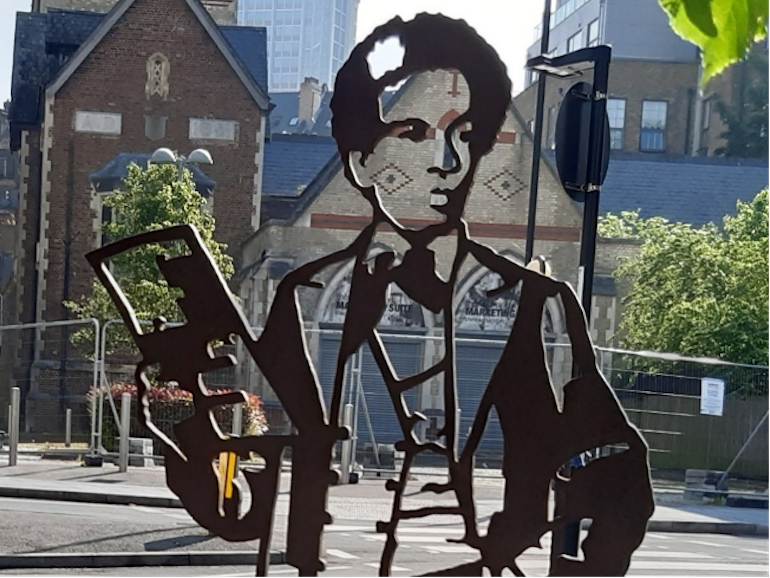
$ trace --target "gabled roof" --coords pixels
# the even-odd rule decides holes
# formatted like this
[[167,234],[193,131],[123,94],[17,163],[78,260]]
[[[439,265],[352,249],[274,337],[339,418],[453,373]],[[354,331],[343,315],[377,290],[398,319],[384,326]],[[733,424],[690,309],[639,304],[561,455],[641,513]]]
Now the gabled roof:
[[[258,105],[265,110],[269,110],[269,98],[266,93],[255,81],[242,61],[238,58],[212,18],[198,0],[184,0],[187,4]],[[67,62],[47,89],[45,93],[49,96],[55,95],[130,7],[134,4],[137,0],[120,0],[103,19],[88,38]]]
[[[82,11],[51,10],[46,13],[17,13],[12,76],[12,100],[9,115],[11,126],[11,148],[16,151],[20,145],[20,130],[36,126],[41,122],[41,90],[60,73],[66,58],[72,58],[109,15]],[[257,85],[267,86],[267,56],[266,33],[265,28],[224,26],[220,28],[226,42]]]
[[696,227],[711,222],[721,225],[724,215],[735,213],[737,200],[750,201],[762,189],[768,186],[768,160],[711,157],[653,156],[646,154],[621,153],[612,155],[606,179],[600,193],[600,212],[618,214],[622,211],[639,209],[642,217],[662,216],[673,222],[689,223]]
[[241,26],[220,26],[219,29],[232,48],[237,58],[239,58],[259,87],[266,89],[268,84],[267,49],[267,30],[263,27]]

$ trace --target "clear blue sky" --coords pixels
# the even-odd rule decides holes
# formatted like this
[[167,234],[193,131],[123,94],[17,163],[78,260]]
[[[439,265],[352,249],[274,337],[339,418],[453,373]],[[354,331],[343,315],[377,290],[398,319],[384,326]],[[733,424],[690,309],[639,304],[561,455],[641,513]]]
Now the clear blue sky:
[[[419,12],[440,12],[452,17],[465,19],[496,48],[507,65],[514,84],[514,92],[519,92],[523,87],[523,69],[526,48],[533,42],[533,31],[542,14],[542,0],[360,0],[357,33],[358,40],[363,38],[377,25],[397,15],[407,20]],[[10,98],[10,93],[15,17],[16,11],[30,11],[31,0],[0,0],[0,103]]]

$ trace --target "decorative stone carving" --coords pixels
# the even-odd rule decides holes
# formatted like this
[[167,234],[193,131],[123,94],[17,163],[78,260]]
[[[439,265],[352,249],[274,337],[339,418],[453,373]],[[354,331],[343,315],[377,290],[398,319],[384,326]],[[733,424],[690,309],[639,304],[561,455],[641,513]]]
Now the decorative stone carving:
[[168,58],[161,53],[156,53],[148,58],[147,65],[147,80],[145,88],[145,93],[148,100],[153,96],[157,95],[166,100],[169,93],[169,87],[170,65]]

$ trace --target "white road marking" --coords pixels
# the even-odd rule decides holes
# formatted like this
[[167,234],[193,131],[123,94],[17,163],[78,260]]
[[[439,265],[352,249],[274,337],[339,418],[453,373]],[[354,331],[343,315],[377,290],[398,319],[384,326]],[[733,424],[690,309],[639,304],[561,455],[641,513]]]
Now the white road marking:
[[727,546],[724,544],[720,544],[711,542],[695,540],[684,540],[687,542],[691,544],[693,544],[711,547],[715,547],[719,548],[720,547]]
[[426,546],[427,551],[432,554],[465,554],[477,552],[477,550],[469,546],[459,544],[461,545],[433,546]]
[[[410,571],[410,570],[411,569],[394,565],[390,567],[392,571],[401,571],[405,572]],[[363,565],[379,569],[380,565],[379,563],[366,563]]]
[[341,550],[335,549],[327,549],[326,552],[327,554],[338,558],[347,559],[359,559],[359,557]]
[[334,532],[367,531],[373,531],[373,526],[367,526],[361,525],[357,526],[349,525],[340,525],[334,524],[326,527],[324,532]]
[[[445,543],[450,536],[419,536],[399,535],[398,538],[399,543],[403,542],[412,543]],[[387,536],[383,534],[373,534],[371,535],[365,535],[364,538],[371,541],[386,541]]]
[[637,550],[632,556],[632,566],[634,559],[639,557],[654,558],[689,558],[693,559],[697,558],[704,559],[714,559],[715,557],[710,555],[699,553],[694,553],[678,551],[661,552],[653,551],[645,551]]
[[[678,572],[723,572],[733,575],[738,572],[768,574],[768,565],[755,564],[696,562],[652,561],[641,560],[643,561],[632,561],[629,571],[631,573],[645,573],[645,571],[667,571],[667,575],[673,575]],[[537,569],[542,567],[544,561],[533,559],[525,559],[519,558],[516,563],[523,571]]]
[[741,550],[744,552],[757,554],[766,555],[770,554],[769,550],[756,550],[752,549],[742,548]]

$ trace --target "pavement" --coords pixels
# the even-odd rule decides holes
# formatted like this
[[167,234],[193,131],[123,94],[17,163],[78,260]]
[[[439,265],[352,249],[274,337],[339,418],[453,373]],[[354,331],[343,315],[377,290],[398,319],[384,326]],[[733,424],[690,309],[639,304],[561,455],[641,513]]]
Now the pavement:
[[[182,509],[180,501],[166,486],[164,469],[160,467],[131,467],[122,474],[114,464],[106,463],[101,467],[86,467],[77,460],[55,460],[21,454],[17,466],[7,466],[7,456],[0,456],[0,497],[20,498],[113,505],[130,505],[192,522]],[[168,540],[174,542],[173,552],[139,550],[138,542],[125,539],[126,533],[100,541],[98,551],[70,551],[65,547],[52,546],[51,537],[42,532],[39,536],[26,536],[23,549],[0,538],[0,568],[104,567],[112,566],[253,564],[256,560],[256,543],[230,543],[208,535],[199,528],[203,537],[186,541],[169,535]],[[661,533],[726,534],[741,536],[768,536],[768,510],[685,502],[680,489],[656,491],[656,510],[648,526],[648,531]],[[384,488],[387,477],[363,478],[358,484],[330,487],[328,509],[335,520],[377,521],[389,518],[391,494]],[[272,543],[271,563],[280,565],[284,560],[286,520],[290,474],[284,472],[277,504],[275,527]],[[478,476],[475,494],[479,519],[499,509],[502,490],[501,478]],[[408,496],[406,505],[413,508],[439,504],[444,498],[415,493]],[[414,487],[436,479],[429,470],[416,470]]]

